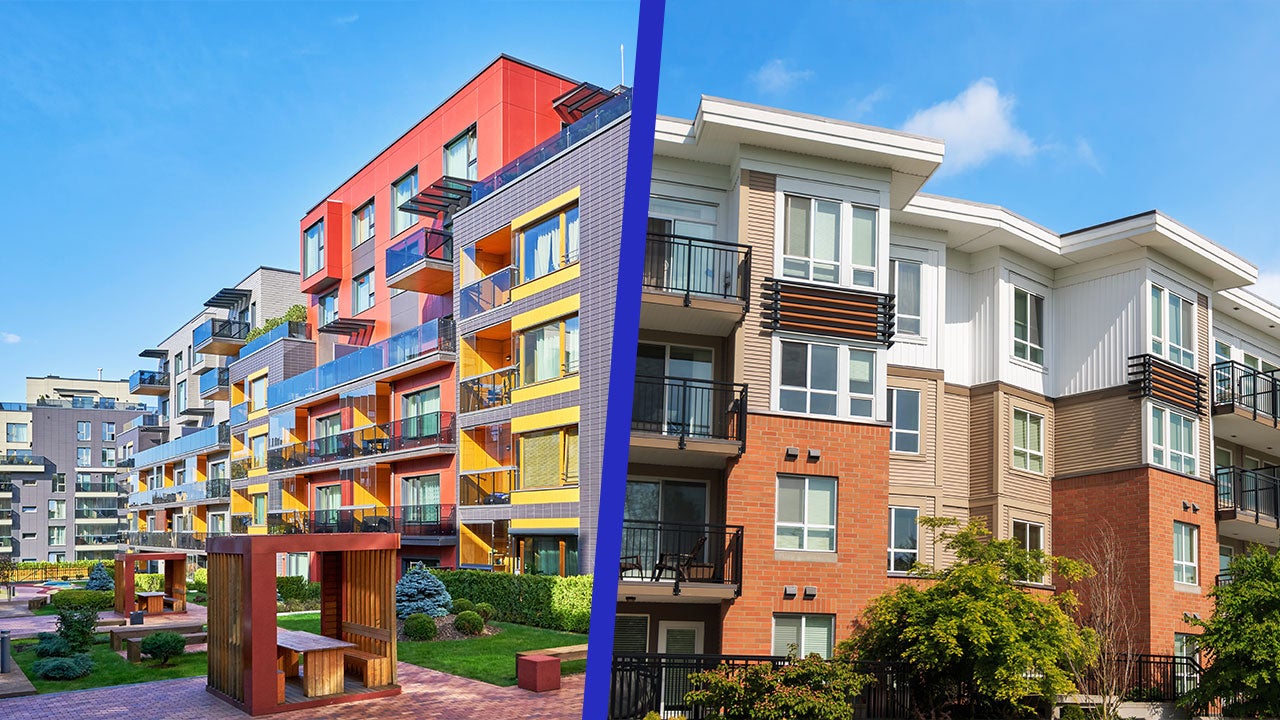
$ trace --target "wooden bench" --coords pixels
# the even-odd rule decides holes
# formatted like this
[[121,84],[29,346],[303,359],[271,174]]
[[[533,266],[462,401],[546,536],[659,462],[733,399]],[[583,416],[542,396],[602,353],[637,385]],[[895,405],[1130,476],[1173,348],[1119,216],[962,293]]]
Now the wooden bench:
[[[129,662],[133,663],[137,663],[141,662],[141,643],[144,638],[140,637],[133,637],[125,639],[126,647],[126,655]],[[200,644],[207,642],[207,632],[196,632],[182,635],[186,645]]]
[[563,662],[567,661],[584,660],[587,656],[588,644],[581,644],[579,645],[565,646],[538,650],[522,651],[516,653],[517,657],[528,655],[537,655],[557,658]]
[[145,626],[130,626],[118,628],[112,628],[110,632],[111,646],[114,651],[124,650],[124,641],[130,638],[140,638],[160,631],[169,631],[181,634],[198,633],[203,632],[204,628],[201,623],[184,623],[182,624],[172,624]]
[[390,672],[391,667],[389,658],[352,648],[343,649],[344,659],[344,670],[360,675],[366,688],[373,688],[391,684]]
[[104,628],[111,627],[126,626],[126,620],[122,619],[99,619],[96,623],[95,630],[100,630]]
[[41,608],[48,604],[49,604],[49,595],[39,595],[29,599],[27,604],[28,610],[33,611]]

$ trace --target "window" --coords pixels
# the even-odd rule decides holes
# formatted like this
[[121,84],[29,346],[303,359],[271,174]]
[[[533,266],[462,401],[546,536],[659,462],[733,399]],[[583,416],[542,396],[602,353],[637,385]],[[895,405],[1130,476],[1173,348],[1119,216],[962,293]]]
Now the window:
[[1198,664],[1199,658],[1197,636],[1183,633],[1175,633],[1174,646],[1174,655],[1177,659],[1174,673],[1176,686],[1176,692],[1180,695],[1187,693],[1198,686],[1200,672]]
[[554,487],[578,482],[579,462],[578,430],[576,426],[520,434],[520,484],[522,488]]
[[250,412],[266,409],[267,376],[264,375],[250,381]]
[[1153,405],[1151,409],[1151,431],[1152,463],[1186,475],[1194,475],[1197,470],[1195,421],[1174,411]]
[[1180,583],[1198,585],[1198,526],[1175,521],[1173,538],[1174,548],[1174,581]]
[[1151,352],[1172,362],[1194,370],[1195,364],[1195,357],[1193,349],[1195,342],[1195,309],[1193,303],[1153,283],[1151,287],[1150,313]]
[[895,452],[918,453],[920,449],[920,391],[895,388],[891,388],[888,405],[889,419],[891,426],[891,450]]
[[579,318],[575,315],[524,331],[521,335],[522,357],[522,384],[526,385],[556,378],[578,372]]
[[77,421],[77,440],[82,441],[87,441],[91,440],[91,429],[92,425],[91,421]]
[[579,209],[575,206],[558,214],[545,219],[520,231],[519,240],[521,251],[521,282],[528,282],[548,274],[578,260],[579,242]]
[[220,461],[209,465],[208,479],[213,480],[227,479],[227,465],[226,461]]
[[101,463],[100,467],[107,467],[105,468],[115,467],[116,463],[116,448],[101,448]]
[[521,555],[521,569],[524,573],[538,575],[555,575],[564,576],[575,575],[579,573],[578,556],[578,540],[576,536],[527,536],[520,541]]
[[444,176],[477,180],[477,143],[476,128],[473,126],[444,147]]
[[185,368],[184,361],[184,353],[180,350],[175,354],[173,368],[174,366],[174,373],[177,374],[184,372]]
[[1013,413],[1013,468],[1041,474],[1044,472],[1043,432],[1043,417],[1020,409],[1015,409]]
[[1215,363],[1228,362],[1232,359],[1232,351],[1230,344],[1220,341],[1215,341]]
[[890,545],[888,551],[888,569],[892,572],[908,572],[918,560],[918,508],[890,507]]
[[355,211],[352,216],[352,247],[358,246],[366,241],[374,238],[375,232],[375,201],[371,198],[367,203]]
[[86,447],[78,447],[76,451],[76,467],[91,467],[92,452],[92,448]]
[[[1043,524],[1014,519],[1012,523],[1012,537],[1019,547],[1029,552],[1044,550],[1044,536],[1045,528]],[[1038,578],[1024,577],[1022,581],[1046,583],[1046,578],[1042,577]]]
[[175,407],[175,411],[180,414],[184,412],[188,407],[187,388],[187,381],[183,380],[176,383],[174,397]]
[[76,487],[77,491],[83,492],[87,491],[92,485],[92,475],[88,473],[76,473]]
[[922,306],[922,264],[918,262],[899,260],[891,260],[890,293],[895,296],[896,314],[896,330],[899,334],[921,336],[922,324],[921,310]]
[[50,552],[47,557],[49,562],[54,563],[60,563],[66,561],[66,552]]
[[6,441],[10,443],[25,443],[30,441],[29,434],[29,425],[25,423],[6,423]]
[[618,613],[615,618],[614,639],[613,648],[615,653],[633,653],[638,654],[647,653],[649,646],[649,615],[625,614]]
[[305,579],[309,578],[310,553],[287,553],[285,556],[285,575],[301,577]]
[[48,520],[66,520],[66,500],[60,499],[50,499],[48,502]]
[[253,510],[253,515],[252,517],[254,525],[262,525],[266,524],[267,497],[265,493],[252,494]]
[[267,435],[264,434],[255,436],[250,439],[250,443],[252,456],[252,464],[254,468],[265,467],[266,455]]
[[830,200],[788,195],[785,200],[782,272],[784,276],[817,282],[874,288],[876,274],[876,213],[873,209],[845,204]]
[[48,545],[53,546],[62,546],[66,545],[66,526],[50,526],[48,529]]
[[353,279],[353,295],[352,314],[356,315],[372,307],[375,301],[375,295],[373,279],[373,272],[369,271]]
[[324,221],[322,218],[304,232],[304,249],[303,272],[304,278],[309,277],[323,270],[325,266],[325,234]]
[[181,485],[186,483],[186,466],[178,466],[174,468],[174,485]]
[[226,513],[210,513],[208,516],[208,527],[210,535],[225,534],[228,532],[228,519]]
[[402,396],[401,426],[401,436],[405,438],[424,438],[436,436],[440,430],[440,387],[436,386]]
[[806,657],[811,654],[816,654],[825,659],[830,658],[833,646],[835,618],[830,615],[775,615],[773,631],[773,654],[785,656],[795,650],[797,657]]
[[413,198],[418,193],[418,177],[416,168],[392,185],[392,236],[397,235],[417,223],[417,217],[413,214],[400,209],[403,204]]
[[875,352],[852,347],[795,341],[781,341],[778,406],[780,410],[820,415],[859,417],[873,417],[875,370]]
[[777,482],[775,548],[785,550],[798,550],[832,552],[836,550],[836,479],[830,478],[780,475]]
[[336,291],[323,296],[319,300],[319,322],[321,327],[337,320],[339,315],[338,298],[338,292]]
[[1038,365],[1044,365],[1043,334],[1043,309],[1044,302],[1043,298],[1020,288],[1014,288],[1014,356]]
[[66,477],[65,473],[55,473],[52,477],[52,493],[62,493],[66,491]]
[[115,429],[116,427],[114,422],[102,422],[102,440],[105,442],[115,442]]
[[[441,500],[440,483],[440,474],[431,474],[404,478],[402,489],[402,503],[407,520],[421,522],[438,520],[438,506]],[[425,512],[431,512],[432,518],[422,517]],[[422,508],[431,508],[428,511]]]
[[31,506],[22,506],[22,513],[36,513],[37,507],[33,505]]

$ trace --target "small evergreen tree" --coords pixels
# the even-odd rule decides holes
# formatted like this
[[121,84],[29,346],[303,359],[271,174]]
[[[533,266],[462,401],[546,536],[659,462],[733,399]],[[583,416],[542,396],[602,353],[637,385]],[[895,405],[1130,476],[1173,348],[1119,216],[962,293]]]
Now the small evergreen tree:
[[159,661],[161,667],[168,665],[170,660],[185,653],[186,640],[179,633],[168,631],[162,631],[147,636],[142,639],[140,645],[141,652]]
[[99,591],[109,591],[114,592],[114,581],[111,575],[106,569],[103,563],[100,562],[94,565],[88,577],[85,588],[88,590]]
[[396,584],[396,600],[397,616],[403,618],[415,613],[423,613],[432,617],[442,617],[448,615],[453,603],[450,595],[443,583],[425,568],[415,565],[408,570]]
[[94,642],[98,612],[95,607],[79,605],[57,608],[57,635],[65,641],[72,652],[77,653],[87,652]]

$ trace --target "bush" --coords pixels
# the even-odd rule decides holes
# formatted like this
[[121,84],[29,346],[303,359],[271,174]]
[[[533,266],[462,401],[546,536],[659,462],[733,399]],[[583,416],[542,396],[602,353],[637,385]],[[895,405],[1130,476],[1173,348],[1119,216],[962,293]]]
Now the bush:
[[207,593],[207,568],[197,568],[194,572],[193,576],[187,585],[188,591],[203,593]]
[[453,603],[451,595],[442,581],[426,569],[415,566],[405,573],[396,584],[396,600],[397,616],[402,618],[415,613],[424,613],[433,617],[442,617],[448,614]]
[[410,615],[405,619],[404,628],[405,635],[408,639],[416,641],[425,641],[434,640],[437,635],[437,627],[434,618],[422,613],[415,613]]
[[259,327],[251,329],[247,334],[246,338],[246,342],[252,341],[258,337],[267,333],[271,330],[285,322],[305,322],[307,318],[307,313],[305,305],[294,305],[287,309],[283,316],[268,319]]
[[304,599],[307,591],[307,582],[306,578],[299,576],[280,576],[276,578],[276,585],[279,599],[283,601],[296,600]]
[[141,652],[159,661],[161,666],[168,665],[170,659],[180,656],[185,652],[186,642],[182,635],[175,632],[163,631],[146,636],[142,639],[140,645]]
[[134,575],[134,588],[135,592],[157,592],[164,591],[164,573],[139,573]]
[[470,600],[463,598],[454,599],[453,601],[451,610],[455,615],[463,612],[475,610],[475,604]]
[[39,641],[35,648],[35,653],[39,658],[56,657],[64,657],[72,655],[72,649],[66,640],[54,633],[43,632],[38,635]]
[[73,653],[86,652],[93,643],[96,631],[97,615],[97,610],[91,607],[81,606],[57,608],[57,635],[65,641]]
[[99,563],[94,566],[89,575],[85,588],[90,591],[101,591],[114,592],[114,581],[111,575],[102,563]]
[[468,598],[477,603],[484,602],[494,607],[493,620],[579,633],[588,631],[590,617],[592,578],[588,576],[561,577],[542,575],[523,575],[475,570],[436,570],[432,573],[443,582],[451,596]]
[[93,661],[88,654],[80,654],[67,657],[51,657],[38,660],[33,663],[32,668],[35,674],[39,677],[46,680],[71,680],[86,676],[91,673],[94,667]]
[[110,591],[69,589],[65,589],[53,594],[50,599],[51,604],[56,608],[83,607],[89,607],[96,611],[111,609],[114,605],[114,592]]
[[481,635],[485,626],[485,622],[480,615],[473,611],[465,611],[456,615],[454,625],[456,629],[466,635]]
[[474,609],[477,614],[479,614],[487,623],[494,616],[495,610],[492,604],[485,602],[477,603]]
[[290,600],[277,602],[277,613],[290,612],[300,612],[317,611],[321,609],[321,604],[319,599],[309,599],[305,600]]

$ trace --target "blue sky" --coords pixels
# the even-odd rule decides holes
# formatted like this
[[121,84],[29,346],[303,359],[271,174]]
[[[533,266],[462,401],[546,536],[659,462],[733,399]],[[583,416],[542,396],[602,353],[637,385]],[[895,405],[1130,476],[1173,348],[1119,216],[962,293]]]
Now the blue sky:
[[[0,46],[0,190],[6,217],[0,256],[0,400],[22,400],[26,375],[52,375],[119,378],[154,363],[136,356],[191,318],[217,289],[235,283],[260,264],[296,269],[298,222],[303,213],[502,51],[578,79],[612,87],[620,81],[620,43],[633,58],[638,2],[468,3],[437,15],[440,5],[419,3],[4,4]],[[462,8],[468,18],[451,38],[449,18]]]
[[948,142],[945,168],[927,184],[925,191],[1002,205],[1060,233],[1156,208],[1249,259],[1261,268],[1267,295],[1280,300],[1280,220],[1275,207],[1280,188],[1280,3],[1100,2],[1055,3],[789,2],[783,5],[752,0],[736,3],[731,13],[704,3],[672,2],[667,7],[658,113],[691,118],[702,93],[944,137]]

